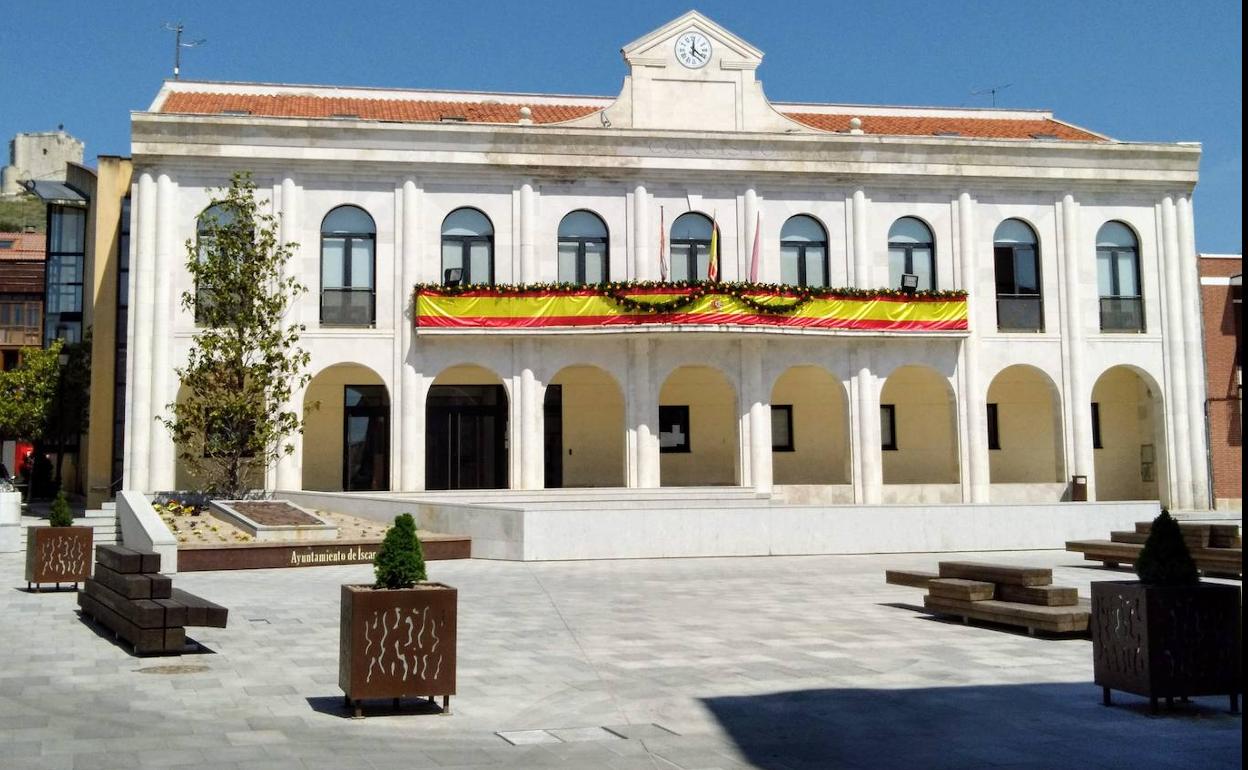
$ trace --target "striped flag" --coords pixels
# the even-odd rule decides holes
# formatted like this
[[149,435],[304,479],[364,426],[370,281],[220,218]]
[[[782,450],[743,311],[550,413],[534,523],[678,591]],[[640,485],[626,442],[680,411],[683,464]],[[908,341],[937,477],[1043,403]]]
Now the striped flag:
[[752,283],[758,283],[758,275],[760,255],[760,234],[761,212],[757,212],[749,274],[749,281]]
[[718,237],[717,218],[713,213],[712,231],[708,264],[707,279],[712,282],[718,281],[719,277]]
[[660,275],[661,281],[667,282],[668,278],[668,265],[666,253],[667,249],[666,244],[666,233],[664,208],[661,205],[660,210],[661,214],[659,251]]

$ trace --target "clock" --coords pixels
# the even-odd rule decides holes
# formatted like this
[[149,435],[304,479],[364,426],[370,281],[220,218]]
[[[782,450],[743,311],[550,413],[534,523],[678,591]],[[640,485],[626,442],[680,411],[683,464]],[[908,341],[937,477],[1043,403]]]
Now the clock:
[[686,67],[693,69],[701,68],[709,62],[711,53],[711,43],[702,33],[691,31],[683,34],[678,37],[675,44],[675,52],[677,60]]

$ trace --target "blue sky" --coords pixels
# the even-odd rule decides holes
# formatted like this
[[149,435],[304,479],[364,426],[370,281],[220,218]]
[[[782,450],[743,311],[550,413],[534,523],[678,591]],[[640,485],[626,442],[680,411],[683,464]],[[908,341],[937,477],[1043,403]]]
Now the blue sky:
[[182,19],[191,38],[207,38],[205,46],[184,52],[184,78],[615,95],[625,72],[619,47],[694,6],[767,53],[758,74],[772,100],[988,107],[990,96],[970,93],[993,85],[1012,84],[997,97],[999,106],[1049,108],[1063,119],[1127,141],[1202,141],[1201,180],[1195,196],[1198,248],[1209,253],[1242,251],[1242,11],[1238,2],[1069,2],[878,1],[789,3],[778,0],[676,4],[651,0],[605,3],[565,0],[546,2],[283,2],[125,2],[0,0],[0,137],[6,141],[16,132],[53,129],[60,124],[87,143],[87,154],[129,154],[128,111],[146,108],[172,67],[172,36],[161,23]]

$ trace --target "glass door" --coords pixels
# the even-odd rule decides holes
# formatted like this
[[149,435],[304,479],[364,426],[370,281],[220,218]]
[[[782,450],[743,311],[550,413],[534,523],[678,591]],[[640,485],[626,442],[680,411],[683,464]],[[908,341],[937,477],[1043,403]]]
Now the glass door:
[[344,386],[344,399],[343,491],[385,491],[389,489],[389,465],[388,461],[389,441],[389,406],[385,386]]

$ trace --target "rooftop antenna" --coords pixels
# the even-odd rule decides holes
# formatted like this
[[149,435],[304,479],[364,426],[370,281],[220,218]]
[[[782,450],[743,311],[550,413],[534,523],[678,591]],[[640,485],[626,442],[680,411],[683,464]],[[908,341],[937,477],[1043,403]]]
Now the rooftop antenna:
[[997,93],[1011,87],[1013,83],[996,85],[985,88],[973,90],[970,93],[971,96],[978,96],[986,94],[991,94],[991,104],[994,109],[997,105]]
[[174,80],[179,79],[180,73],[180,54],[182,48],[192,48],[197,47],[207,42],[206,39],[201,39],[184,42],[182,40],[182,34],[184,30],[184,26],[180,21],[175,23],[166,22],[162,27],[166,30],[175,32],[175,59],[173,71]]

